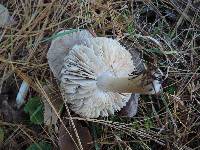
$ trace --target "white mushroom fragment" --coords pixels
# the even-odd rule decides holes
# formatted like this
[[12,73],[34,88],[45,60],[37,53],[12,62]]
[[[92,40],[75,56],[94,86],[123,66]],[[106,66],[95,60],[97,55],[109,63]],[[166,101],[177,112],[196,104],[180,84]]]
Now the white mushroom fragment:
[[18,91],[16,99],[17,108],[20,108],[25,102],[25,97],[27,96],[29,88],[29,86],[27,82],[23,80],[23,81],[19,89],[19,93]]
[[7,24],[10,16],[9,17],[9,12],[7,8],[0,4],[0,27],[2,27]]
[[12,25],[17,23],[16,22],[13,17],[14,16],[10,16],[9,13],[8,9],[4,6],[0,4],[0,27],[4,27]]
[[152,94],[159,93],[161,85],[157,77],[160,77],[161,73],[160,71],[151,73],[152,76],[157,78],[150,80],[146,73],[136,76],[132,76],[131,73],[136,70],[131,54],[117,41],[111,38],[99,37],[94,37],[86,30],[76,32],[66,35],[63,37],[56,38],[52,43],[47,55],[49,64],[51,69],[60,82],[62,89],[67,101],[70,105],[72,110],[82,116],[91,118],[95,118],[101,116],[107,116],[119,110],[126,105],[131,96],[131,93]]

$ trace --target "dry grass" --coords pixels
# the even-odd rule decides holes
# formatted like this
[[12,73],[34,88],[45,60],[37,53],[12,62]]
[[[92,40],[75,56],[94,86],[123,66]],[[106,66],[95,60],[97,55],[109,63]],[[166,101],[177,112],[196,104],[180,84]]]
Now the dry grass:
[[[167,76],[163,83],[163,91],[160,95],[154,96],[142,96],[139,105],[139,110],[136,116],[130,119],[114,116],[107,118],[93,119],[87,120],[89,128],[93,129],[94,139],[96,144],[94,149],[176,149],[187,150],[192,149],[196,150],[200,148],[200,77],[200,14],[199,3],[196,1],[192,2],[185,0],[178,0],[168,1],[164,0],[124,1],[110,1],[97,0],[83,1],[79,0],[75,1],[55,0],[0,0],[8,8],[16,22],[15,25],[6,27],[1,29],[2,39],[0,45],[0,67],[1,83],[0,88],[9,79],[10,86],[14,86],[19,87],[20,80],[25,80],[31,85],[32,89],[29,96],[38,95],[42,93],[37,86],[38,82],[44,82],[53,83],[55,80],[47,64],[46,55],[48,48],[54,33],[63,29],[76,28],[86,28],[92,30],[99,36],[106,36],[116,38],[121,41],[124,45],[131,49],[138,49],[146,62],[160,67]],[[36,127],[31,126],[25,122],[21,124],[10,123],[2,120],[0,123],[7,131],[4,146],[10,149],[25,149],[30,143],[43,139],[48,139],[56,150],[58,148],[57,143],[58,141],[54,129],[48,129],[44,126]],[[85,120],[82,118],[70,118],[72,119]]]

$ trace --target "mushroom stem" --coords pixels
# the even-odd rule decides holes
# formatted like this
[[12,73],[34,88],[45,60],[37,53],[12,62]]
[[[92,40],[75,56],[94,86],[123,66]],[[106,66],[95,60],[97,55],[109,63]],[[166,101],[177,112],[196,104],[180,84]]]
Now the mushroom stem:
[[[108,91],[123,93],[132,93],[149,94],[154,94],[159,92],[160,90],[161,85],[159,80],[157,79],[152,79],[150,80],[148,79],[146,74],[142,74],[138,76],[133,78],[134,77],[120,77],[120,78],[108,76],[102,76],[98,78],[97,82],[97,86],[103,90]],[[155,73],[154,76],[157,77],[160,75]]]

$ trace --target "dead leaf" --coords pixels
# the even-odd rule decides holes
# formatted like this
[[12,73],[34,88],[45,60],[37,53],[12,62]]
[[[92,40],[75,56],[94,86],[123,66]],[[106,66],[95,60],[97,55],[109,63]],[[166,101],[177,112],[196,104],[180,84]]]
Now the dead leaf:
[[52,125],[56,125],[56,124],[58,120],[58,118],[52,107],[54,107],[57,113],[60,115],[61,110],[63,105],[63,102],[58,90],[56,90],[56,88],[51,85],[47,85],[43,87],[44,89],[44,90],[48,96],[50,101],[52,104],[52,106],[50,105],[49,101],[43,98],[44,106],[44,123],[48,126]]
[[6,94],[0,94],[0,120],[2,119],[7,122],[20,122],[24,119],[22,118],[25,117],[25,113],[24,113],[23,109],[16,110],[15,105],[15,99]]
[[[77,148],[73,141],[72,140],[70,136],[66,131],[63,125],[61,125],[59,129],[59,144],[60,150],[76,150]],[[92,138],[89,131],[87,127],[83,127],[76,122],[75,121],[77,131],[80,138],[80,140],[84,150],[89,150],[93,147],[92,146],[91,144],[88,144],[92,142]],[[67,127],[68,131],[69,131],[73,138],[73,140],[74,138],[77,144],[77,139],[73,129],[72,127]]]

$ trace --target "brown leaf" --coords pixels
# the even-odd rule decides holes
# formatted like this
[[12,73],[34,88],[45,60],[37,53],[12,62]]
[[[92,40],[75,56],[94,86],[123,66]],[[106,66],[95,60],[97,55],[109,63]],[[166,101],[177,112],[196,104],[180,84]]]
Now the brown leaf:
[[[61,111],[63,104],[63,102],[60,95],[59,94],[58,90],[56,90],[56,88],[51,85],[47,85],[43,87],[44,89],[44,90],[48,96],[49,99],[48,100],[44,99],[43,101],[44,103],[44,123],[47,125],[56,125],[56,124],[58,120],[58,118],[55,112],[52,107],[53,106],[58,114],[59,115]],[[52,105],[48,102],[50,101],[52,104]]]
[[[63,125],[61,125],[59,129],[59,146],[61,150],[76,150],[77,148],[75,144],[72,139],[68,133],[65,129]],[[77,124],[75,121],[77,131],[82,145],[84,150],[90,150],[92,146],[92,145],[88,143],[91,143],[92,142],[92,138],[89,131],[87,127],[82,127],[81,125],[77,125]],[[77,143],[78,143],[77,138],[75,135],[74,131],[72,127],[67,127],[68,132],[69,131],[73,138],[76,142]]]

